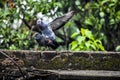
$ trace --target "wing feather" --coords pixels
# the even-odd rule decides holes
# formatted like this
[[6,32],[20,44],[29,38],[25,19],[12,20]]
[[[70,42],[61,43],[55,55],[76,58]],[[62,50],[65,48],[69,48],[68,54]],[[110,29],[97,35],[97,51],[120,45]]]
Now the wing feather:
[[66,14],[53,20],[50,24],[51,27],[53,31],[56,31],[57,30],[66,24],[69,20],[70,19],[71,19],[74,14],[74,11],[71,11]]

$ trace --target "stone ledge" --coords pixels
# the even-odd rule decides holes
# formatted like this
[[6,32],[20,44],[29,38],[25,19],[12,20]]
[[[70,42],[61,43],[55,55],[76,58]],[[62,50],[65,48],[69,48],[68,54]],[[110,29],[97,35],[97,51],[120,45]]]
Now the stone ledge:
[[[32,66],[39,69],[48,69],[59,70],[57,69],[64,70],[107,70],[120,71],[120,52],[108,52],[104,51],[106,52],[96,51],[82,51],[78,52],[68,51],[41,51],[19,50],[0,50],[1,51],[5,52],[7,54],[16,60],[17,63],[23,67],[28,67]],[[13,67],[14,64],[8,59],[6,59],[6,57],[4,55],[0,54],[0,61],[0,65]],[[5,63],[4,65],[2,64],[1,63]]]

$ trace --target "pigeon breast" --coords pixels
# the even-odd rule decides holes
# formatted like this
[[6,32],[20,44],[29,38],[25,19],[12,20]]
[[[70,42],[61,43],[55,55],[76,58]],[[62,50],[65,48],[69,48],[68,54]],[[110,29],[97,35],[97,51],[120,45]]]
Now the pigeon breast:
[[42,29],[42,35],[47,39],[55,40],[55,35],[51,28],[49,27],[51,26],[47,26],[46,28],[45,26],[43,31]]

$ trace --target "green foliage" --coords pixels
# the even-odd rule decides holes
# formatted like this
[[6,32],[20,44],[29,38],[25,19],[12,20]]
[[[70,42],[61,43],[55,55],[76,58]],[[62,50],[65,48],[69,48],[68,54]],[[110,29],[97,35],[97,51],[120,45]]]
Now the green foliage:
[[75,20],[77,20],[79,24],[75,25],[80,28],[83,27],[81,28],[86,28],[92,31],[95,37],[96,38],[102,41],[103,44],[106,50],[115,50],[115,47],[120,44],[120,23],[119,25],[120,21],[119,13],[120,11],[120,5],[119,7],[120,3],[119,0],[77,0],[71,4],[75,6],[71,7],[79,13],[76,15],[75,16]]
[[[27,27],[22,23],[20,23],[19,25],[20,19],[21,21],[20,16],[24,15],[25,19],[28,21],[35,19],[36,19],[38,13],[40,12],[46,16],[50,17],[53,16],[51,17],[56,17],[62,13],[63,13],[61,10],[61,12],[56,8],[62,8],[63,4],[60,4],[62,3],[55,0],[50,0],[52,1],[46,0],[17,0],[18,1],[5,2],[4,1],[3,6],[4,7],[0,8],[0,16],[1,14],[0,19],[1,17],[0,24],[1,25],[0,28],[1,29],[0,36],[0,49],[10,49],[14,50],[23,49],[33,49],[37,47],[38,45],[33,38],[33,37],[29,39],[28,36],[29,38],[29,31]],[[10,6],[11,2],[15,5],[15,6],[11,8]],[[15,21],[17,21],[16,25],[15,22]],[[14,24],[15,26],[15,27],[13,26]],[[54,10],[54,14],[53,12]],[[67,27],[66,29],[68,29]],[[63,32],[62,30],[61,32]],[[39,49],[41,49],[40,47]]]
[[[63,30],[60,30],[61,35],[65,35],[66,34],[66,37],[70,37],[72,34],[77,38],[73,38],[75,39],[72,43],[74,42],[73,48],[79,46],[75,43],[79,43],[84,48],[80,48],[80,50],[105,50],[99,46],[97,45],[99,44],[104,46],[106,50],[115,50],[115,48],[119,45],[120,45],[120,20],[120,1],[118,0],[10,0],[8,1],[12,1],[15,6],[11,7],[9,2],[1,1],[0,2],[0,49],[32,49],[38,45],[36,43],[35,45],[33,38],[30,40],[28,40],[29,32],[28,28],[23,24],[17,25],[16,26],[18,27],[14,28],[13,27],[14,21],[17,20],[19,21],[20,19],[20,15],[25,15],[25,19],[26,19],[29,21],[35,18],[36,18],[37,13],[41,12],[43,14],[49,17],[50,17],[54,18],[63,14],[64,13],[69,12],[67,11],[72,10],[76,11],[76,13],[73,18],[69,23],[65,25],[64,30],[65,30],[65,34],[64,34]],[[74,32],[78,29],[81,29],[81,32],[79,33]],[[75,23],[74,20],[78,22],[78,24]],[[64,48],[62,48],[63,50],[66,45],[65,46],[61,46]],[[61,41],[63,41],[62,38]],[[93,45],[93,46],[91,45],[92,43]],[[83,28],[83,33],[82,31]],[[25,31],[28,30],[27,32]],[[79,34],[79,37],[76,36],[78,36]],[[70,42],[65,42],[68,43]],[[54,14],[53,12],[54,10]],[[85,29],[85,33],[84,31]]]
[[118,45],[115,50],[115,51],[120,52],[120,45]]
[[71,50],[77,51],[86,50],[94,50],[98,51],[99,50],[103,50],[101,51],[105,50],[103,46],[101,41],[97,39],[94,38],[94,36],[91,31],[87,29],[81,28],[80,32],[77,33],[76,31],[71,37],[76,39],[70,44],[71,46]]
[[[0,8],[0,49],[6,49],[15,50],[19,50],[24,49],[22,50],[28,49],[32,49],[37,48],[35,47],[39,45],[37,44],[36,44],[34,39],[32,38],[29,39],[30,30],[25,26],[23,25],[25,24],[19,23],[20,21],[20,16],[24,14],[26,19],[29,21],[30,20],[36,18],[37,13],[41,12],[45,14],[46,13],[51,12],[49,11],[55,8],[57,4],[52,2],[48,2],[48,0],[41,0],[39,1],[35,0],[37,1],[29,0],[26,1],[22,0],[17,0],[19,1],[9,2],[4,2],[4,0],[2,6],[4,7]],[[10,5],[11,3],[15,5],[15,6],[11,8]],[[24,13],[22,12],[23,10],[24,12]],[[17,21],[17,23],[14,22]],[[15,28],[14,26],[15,24]]]
[[3,35],[0,37],[4,39],[1,39],[1,43],[0,48],[3,49],[17,50],[20,49],[18,50],[23,49],[30,49],[30,45],[32,49],[34,46],[34,42],[30,41],[33,39],[29,40],[28,37],[29,35],[29,31],[19,30],[15,30],[9,27],[5,28],[2,28],[0,35],[1,34]]

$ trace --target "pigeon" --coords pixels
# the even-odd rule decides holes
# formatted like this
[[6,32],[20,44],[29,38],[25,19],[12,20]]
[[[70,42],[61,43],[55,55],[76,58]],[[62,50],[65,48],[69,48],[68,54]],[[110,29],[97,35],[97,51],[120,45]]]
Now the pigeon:
[[47,39],[55,40],[55,34],[52,29],[50,25],[48,24],[47,24],[39,19],[38,21],[37,19],[37,24],[41,30],[42,36],[43,36]]
[[[49,23],[48,23],[50,27],[51,25],[51,27],[54,32],[64,26],[69,20],[70,19],[71,19],[75,12],[73,11],[71,11],[62,16],[55,19]],[[37,19],[32,20],[29,22],[27,22],[23,17],[22,20],[27,27],[31,30],[31,29],[35,32],[39,32],[42,30],[40,28],[37,24]]]
[[55,33],[54,33],[49,24],[47,24],[39,19],[38,21],[37,19],[37,27],[38,25],[41,30],[41,33],[37,33],[39,32],[35,33],[34,38],[38,43],[40,45],[44,46],[48,46],[54,49],[58,48],[56,47],[59,46],[55,39],[56,39]]
[[34,39],[36,40],[39,45],[39,46],[43,46],[48,47],[46,46],[53,48],[51,49],[56,49],[59,45],[56,41],[55,39],[51,39],[50,37],[50,39],[45,37],[46,36],[39,34],[41,33],[36,32],[34,35]]
[[[30,26],[29,24],[27,25],[26,26],[31,30],[35,31],[34,38],[38,43],[40,45],[44,46],[48,46],[54,49],[56,49],[59,45],[57,41],[56,40],[56,36],[54,32],[59,29],[66,24],[69,20],[70,19],[71,19],[74,14],[74,11],[71,11],[62,16],[55,19],[51,22],[50,23],[46,23],[39,19],[38,20],[34,20],[33,23],[29,23],[32,24],[34,24],[34,26]],[[27,21],[23,20],[24,23],[27,24],[25,22]]]

